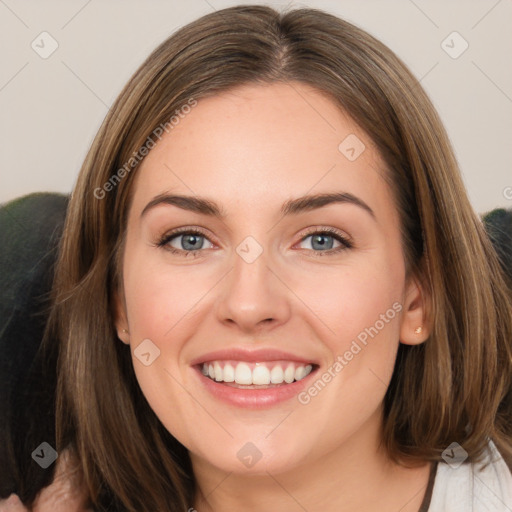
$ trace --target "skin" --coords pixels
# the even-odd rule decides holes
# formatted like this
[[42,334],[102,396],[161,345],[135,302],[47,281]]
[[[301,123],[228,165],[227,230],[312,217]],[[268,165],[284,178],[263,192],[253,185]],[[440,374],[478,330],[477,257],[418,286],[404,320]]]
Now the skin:
[[[379,445],[383,398],[391,378],[399,341],[410,344],[425,342],[430,331],[424,320],[424,292],[413,279],[406,280],[397,209],[383,176],[385,165],[367,135],[325,96],[303,84],[248,85],[202,101],[147,155],[136,177],[123,257],[123,288],[117,299],[116,326],[120,339],[134,349],[146,338],[159,348],[161,354],[149,367],[132,358],[137,379],[148,402],[167,429],[189,449],[200,491],[193,505],[198,511],[261,510],[267,505],[276,511],[322,510],[343,511],[418,511],[426,488],[430,464],[411,469],[392,464]],[[319,361],[321,373],[331,366],[337,355],[343,354],[361,331],[373,324],[397,301],[404,309],[306,406],[294,399],[260,410],[238,408],[212,397],[201,385],[190,364],[193,359],[213,350],[229,347],[274,347]],[[309,193],[346,191],[362,199],[375,212],[375,218],[354,204],[335,204],[283,218],[279,211],[283,202]],[[152,198],[164,193],[204,196],[220,204],[227,216],[222,220],[173,206],[163,203],[140,215]],[[336,229],[353,241],[353,248],[322,257],[305,230],[312,227]],[[162,236],[179,227],[201,227],[207,234],[194,245],[202,249],[193,257],[179,234],[167,244],[184,252],[179,256],[156,244]],[[367,147],[355,161],[349,161],[337,148],[349,134],[355,134]],[[235,250],[247,236],[253,236],[264,252],[250,265]],[[249,441],[261,451],[261,459],[248,469],[236,454]],[[341,244],[334,239],[327,239],[334,249]],[[417,326],[424,326],[421,335],[414,332]]]
[[[134,370],[143,393],[162,423],[189,450],[199,491],[191,506],[200,512],[233,510],[291,512],[309,510],[345,512],[418,512],[429,477],[430,463],[409,469],[392,463],[379,445],[383,398],[390,381],[399,343],[418,344],[428,339],[430,328],[425,322],[425,293],[414,279],[406,279],[397,212],[389,187],[384,180],[385,165],[369,137],[325,96],[302,83],[245,86],[199,102],[145,158],[136,176],[123,256],[123,289],[118,293],[115,322],[119,338],[133,350],[147,338],[160,349],[160,356],[148,367],[133,356]],[[373,325],[397,301],[403,308],[306,406],[295,399],[260,410],[238,408],[219,401],[202,388],[189,362],[207,352],[228,347],[276,348],[319,361],[321,376],[364,330]],[[355,204],[337,203],[283,218],[279,210],[284,201],[304,195],[340,191],[352,193],[372,208],[376,219]],[[205,196],[217,202],[227,214],[223,220],[165,205],[156,206],[140,217],[144,207],[161,193]],[[178,227],[200,227],[207,232],[197,256],[188,255],[179,233],[169,244],[185,252],[179,256],[156,244],[163,235]],[[333,255],[314,256],[323,251],[313,244],[308,228],[335,228],[354,245]],[[349,161],[337,148],[349,134],[355,134],[367,147],[355,161]],[[253,236],[264,252],[250,265],[235,250],[247,236]],[[248,469],[236,454],[249,441],[261,452],[261,459]],[[336,239],[326,238],[334,250],[341,245]],[[418,325],[424,327],[420,334],[413,332]]]

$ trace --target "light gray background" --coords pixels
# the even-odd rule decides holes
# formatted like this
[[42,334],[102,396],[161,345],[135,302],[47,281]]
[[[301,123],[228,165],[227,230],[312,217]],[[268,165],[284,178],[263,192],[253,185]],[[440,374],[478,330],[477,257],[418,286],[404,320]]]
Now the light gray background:
[[[497,207],[512,207],[512,0],[460,0],[456,1],[408,0],[314,0],[307,2],[271,2],[208,0],[80,0],[0,0],[0,156],[0,203],[30,192],[39,191],[70,192],[86,152],[108,109],[127,80],[152,49],[181,26],[211,11],[238,4],[264,3],[281,8],[287,6],[320,8],[344,18],[365,29],[385,43],[402,58],[429,93],[445,124],[457,154],[469,195],[475,210],[481,213]],[[455,60],[444,51],[441,43],[455,30],[469,43],[468,49]],[[30,46],[44,30],[58,42],[58,49],[44,60]],[[445,43],[459,48],[458,41]]]

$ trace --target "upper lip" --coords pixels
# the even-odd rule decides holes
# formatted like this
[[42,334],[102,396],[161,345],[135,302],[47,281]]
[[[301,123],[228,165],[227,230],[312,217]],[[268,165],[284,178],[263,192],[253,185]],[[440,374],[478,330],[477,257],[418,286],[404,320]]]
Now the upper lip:
[[296,355],[292,353],[271,348],[245,349],[233,347],[210,352],[202,355],[192,360],[190,364],[195,365],[209,361],[220,360],[233,360],[251,362],[259,362],[283,360],[297,362],[307,364],[318,364],[314,358],[309,358]]

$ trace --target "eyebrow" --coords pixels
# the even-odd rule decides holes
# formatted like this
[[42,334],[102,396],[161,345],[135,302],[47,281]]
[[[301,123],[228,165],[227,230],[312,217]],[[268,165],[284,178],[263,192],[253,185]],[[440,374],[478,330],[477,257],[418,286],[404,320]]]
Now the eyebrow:
[[[371,208],[362,200],[352,194],[345,192],[337,192],[335,193],[325,193],[312,195],[308,195],[286,201],[281,208],[281,213],[283,216],[294,215],[321,208],[330,204],[339,203],[346,203],[355,205],[361,208],[371,215],[374,220],[376,220],[375,214]],[[213,201],[204,197],[169,194],[164,193],[159,195],[154,198],[146,205],[141,214],[141,218],[151,209],[159,205],[166,204],[171,205],[200,214],[223,219],[227,216],[225,211]]]

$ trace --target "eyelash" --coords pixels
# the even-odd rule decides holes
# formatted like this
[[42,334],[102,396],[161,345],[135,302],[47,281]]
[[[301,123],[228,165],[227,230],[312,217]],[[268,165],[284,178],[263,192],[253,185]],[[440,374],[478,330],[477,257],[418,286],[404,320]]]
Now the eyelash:
[[[198,228],[179,228],[162,236],[158,242],[155,245],[177,255],[187,257],[189,254],[195,257],[205,249],[200,249],[188,251],[177,249],[168,245],[171,240],[179,235],[188,234],[199,235],[209,239],[205,232]],[[337,254],[345,250],[350,249],[354,246],[350,241],[337,230],[332,228],[325,228],[321,229],[313,229],[305,233],[300,242],[312,235],[327,235],[331,236],[341,243],[341,246],[337,248],[324,251],[317,251],[311,250],[316,256],[321,257]]]

